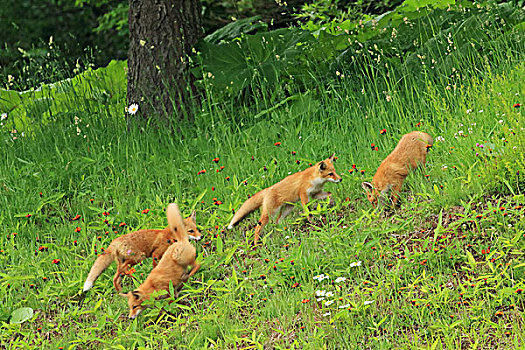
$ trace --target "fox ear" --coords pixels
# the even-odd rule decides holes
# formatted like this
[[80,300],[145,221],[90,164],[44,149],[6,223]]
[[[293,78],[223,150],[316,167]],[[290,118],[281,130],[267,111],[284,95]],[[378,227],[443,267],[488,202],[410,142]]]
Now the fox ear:
[[373,190],[373,185],[369,182],[362,182],[361,187],[362,185],[362,187],[365,191],[370,192]]
[[321,161],[319,166],[319,170],[322,171],[326,169],[327,167],[326,163],[323,161]]
[[193,210],[190,216],[190,217],[195,223],[196,219],[196,210]]
[[329,160],[333,161],[331,160],[333,160],[335,156],[335,152],[329,157]]
[[139,298],[140,300],[140,292],[136,290],[134,291],[131,292],[131,293],[134,298],[138,300]]

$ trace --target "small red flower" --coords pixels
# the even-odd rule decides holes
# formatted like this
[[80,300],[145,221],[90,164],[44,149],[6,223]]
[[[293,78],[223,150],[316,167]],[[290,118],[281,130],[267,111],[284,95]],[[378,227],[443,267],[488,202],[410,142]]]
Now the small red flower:
[[94,201],[94,199],[92,198],[89,200],[92,204]]
[[280,146],[281,144],[281,142],[276,142],[275,141],[274,146]]
[[225,179],[226,181],[230,181],[230,177],[228,175]]
[[149,213],[150,209],[143,209],[145,210],[141,210],[143,211],[140,213],[145,214]]
[[215,187],[213,185],[211,188],[212,191],[215,191]]
[[291,153],[292,155],[296,155],[296,151],[292,151]]
[[81,218],[82,217],[78,214],[71,220],[75,221]]
[[28,214],[27,213],[26,218],[30,218],[32,215],[33,214]]
[[292,287],[292,288],[296,288],[296,287],[300,286],[300,283],[297,283],[297,282],[293,284]]
[[43,193],[41,192],[39,192],[40,197],[43,197]]
[[199,171],[198,171],[197,175],[205,174],[207,172],[205,171],[207,170],[203,169]]
[[220,159],[218,158],[220,157],[215,157],[212,161],[216,163],[218,163]]
[[109,213],[105,211],[105,212],[102,213],[103,216],[108,216],[109,214]]
[[520,108],[521,106],[521,104],[520,103],[517,103],[513,104],[513,107],[516,108]]
[[419,127],[423,124],[420,122],[419,122],[414,126]]
[[371,148],[373,151],[376,146],[375,143],[371,143]]
[[123,227],[127,225],[126,224],[125,222],[121,222],[119,225],[119,227]]
[[130,269],[124,273],[129,276],[133,275],[134,272],[136,272],[136,269],[134,268],[132,268]]
[[515,292],[518,294],[524,293],[523,292],[524,290],[520,288],[521,289],[517,289]]
[[81,228],[80,227],[76,227],[75,229],[75,233],[76,231],[77,233],[81,231]]
[[386,130],[384,127],[381,131],[380,129],[380,133],[381,135],[386,134]]
[[57,266],[60,262],[60,259],[53,259],[52,262],[53,264],[57,264]]

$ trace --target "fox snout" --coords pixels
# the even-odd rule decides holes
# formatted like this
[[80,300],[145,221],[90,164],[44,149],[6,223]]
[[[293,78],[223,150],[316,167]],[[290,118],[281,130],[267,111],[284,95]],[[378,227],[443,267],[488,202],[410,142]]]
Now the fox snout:
[[199,241],[202,237],[200,234],[197,236],[188,235],[188,238],[191,240]]

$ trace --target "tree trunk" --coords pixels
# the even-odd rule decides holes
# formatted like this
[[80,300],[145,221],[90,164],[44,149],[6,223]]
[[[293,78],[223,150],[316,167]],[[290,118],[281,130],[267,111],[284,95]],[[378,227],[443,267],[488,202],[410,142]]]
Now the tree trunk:
[[127,97],[128,105],[135,103],[139,106],[138,112],[134,114],[128,114],[128,123],[131,117],[140,120],[146,120],[157,117],[162,121],[166,122],[173,116],[180,120],[187,118],[192,121],[191,108],[197,98],[196,90],[193,84],[194,80],[189,71],[189,62],[188,57],[192,52],[193,46],[202,34],[201,25],[201,8],[199,0],[129,0],[129,21],[130,43],[128,54],[128,74]]

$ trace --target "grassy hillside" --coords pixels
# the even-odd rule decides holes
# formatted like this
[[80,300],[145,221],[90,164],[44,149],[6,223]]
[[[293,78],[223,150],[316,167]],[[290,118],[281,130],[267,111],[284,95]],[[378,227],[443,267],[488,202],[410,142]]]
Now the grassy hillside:
[[[193,126],[182,125],[180,134],[153,128],[127,131],[123,91],[103,97],[116,86],[97,78],[100,87],[81,93],[66,89],[63,96],[70,109],[50,112],[42,121],[9,114],[0,129],[0,208],[0,295],[1,345],[7,348],[210,348],[495,348],[506,349],[524,346],[525,227],[523,106],[525,67],[522,52],[509,43],[488,62],[464,60],[449,76],[417,74],[387,68],[372,79],[335,69],[304,91],[290,87],[291,95],[274,104],[239,104],[232,100],[218,100],[209,92]],[[135,321],[127,320],[127,303],[112,289],[113,264],[85,296],[80,292],[87,274],[98,253],[120,234],[136,229],[166,227],[165,207],[175,200],[187,216],[195,208],[204,239],[195,244],[203,267],[183,289],[178,299],[157,301]],[[223,231],[233,213],[249,195],[334,153],[338,158],[335,169],[343,178],[342,184],[328,184],[325,188],[334,193],[335,208],[316,201],[308,207],[313,222],[306,221],[299,206],[281,225],[270,224],[265,228],[260,249],[250,250],[257,213],[230,231]],[[405,183],[401,207],[392,213],[372,210],[359,183],[370,180],[382,159],[388,155],[404,132],[424,130],[436,139],[425,168],[412,173]],[[126,291],[139,285],[152,268],[148,259],[125,282]],[[32,308],[27,317],[18,308]]]

